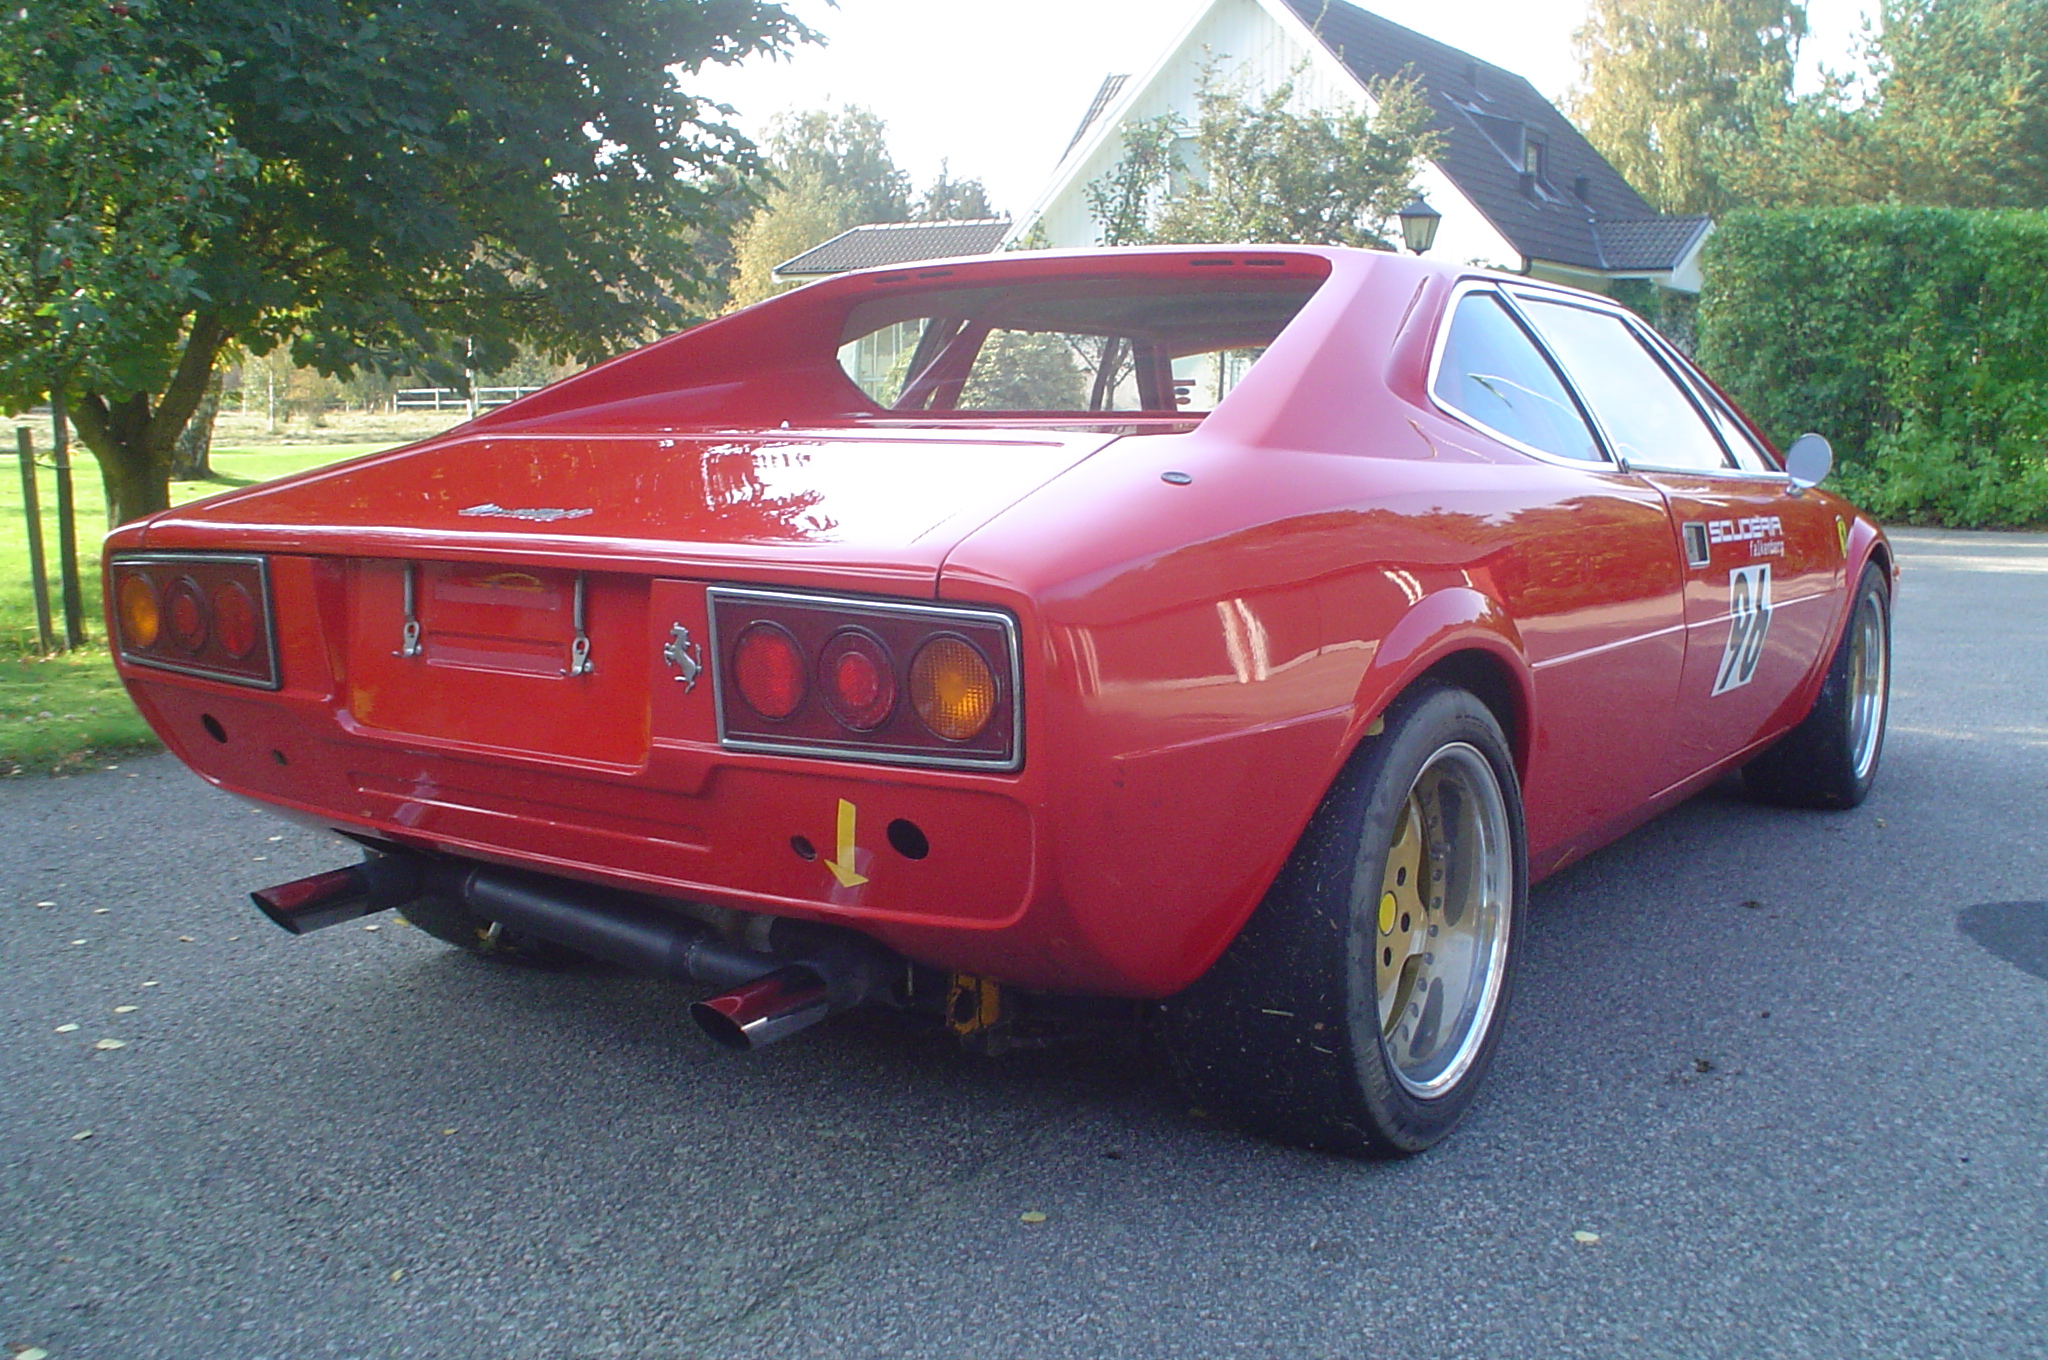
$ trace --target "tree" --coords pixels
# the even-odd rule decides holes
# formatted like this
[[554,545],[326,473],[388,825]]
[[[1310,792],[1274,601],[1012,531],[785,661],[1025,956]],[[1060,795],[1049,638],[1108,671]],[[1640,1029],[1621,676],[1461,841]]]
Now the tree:
[[874,223],[950,220],[996,216],[978,179],[953,180],[944,161],[938,177],[913,206],[912,178],[895,164],[886,144],[886,124],[870,110],[850,104],[835,114],[822,109],[780,117],[768,138],[770,188],[735,242],[731,303],[748,306],[782,290],[773,277],[774,267],[856,226]]
[[1296,89],[1291,79],[1257,100],[1237,86],[1221,84],[1213,70],[1204,72],[1197,89],[1197,118],[1192,138],[1174,114],[1129,124],[1123,131],[1124,154],[1115,167],[1084,189],[1104,245],[1185,242],[1303,243],[1387,247],[1394,214],[1414,197],[1418,165],[1440,153],[1441,139],[1419,87],[1407,78],[1374,82],[1367,91],[1373,111],[1293,110]]
[[912,189],[909,175],[895,165],[886,143],[886,123],[868,108],[848,104],[837,115],[821,109],[779,117],[771,133],[769,147],[774,176],[785,188],[819,188],[841,196],[860,222],[887,222],[908,220]]
[[770,134],[767,176],[772,182],[751,218],[735,238],[735,275],[730,298],[735,305],[750,305],[781,291],[772,274],[774,267],[859,224],[908,220],[910,213],[910,178],[896,166],[885,143],[886,125],[870,110],[849,104],[836,114],[821,109],[778,118]]
[[[783,6],[762,0],[472,0],[464,5],[383,4],[383,0],[26,0],[0,18],[0,252],[9,256],[0,327],[36,337],[41,360],[0,367],[0,402],[19,410],[60,382],[79,436],[100,460],[112,515],[121,520],[165,505],[173,443],[202,398],[216,356],[234,340],[258,356],[288,342],[295,362],[345,376],[358,368],[460,382],[463,370],[499,368],[521,346],[589,361],[685,320],[711,282],[691,229],[715,221],[717,170],[759,166],[753,147],[722,119],[727,111],[689,96],[678,83],[708,63],[728,64],[813,37]],[[66,212],[17,206],[50,179]],[[48,261],[53,246],[83,242],[66,257],[60,251],[55,284],[20,261]],[[92,308],[118,314],[139,297],[137,319],[98,324]],[[83,282],[61,274],[63,260],[90,273]],[[93,279],[119,279],[120,290],[95,293]]]
[[255,162],[233,137],[228,115],[212,96],[226,69],[218,52],[190,49],[165,53],[150,37],[158,18],[149,0],[120,4],[60,0],[0,14],[0,215],[0,404],[19,411],[58,387],[74,394],[160,390],[176,378],[179,397],[159,411],[159,436],[173,441],[206,390],[212,371],[211,351],[185,359],[179,351],[205,290],[193,252],[208,233],[228,228],[244,211]]
[[1745,200],[1763,206],[1834,206],[1883,203],[1974,208],[2048,206],[2048,0],[1887,0],[1878,31],[1865,41],[1861,73],[1830,74],[1820,91],[1797,101],[1761,101],[1753,135],[1727,139],[1720,151],[1723,177]]
[[1083,188],[1091,213],[1101,228],[1098,244],[1111,247],[1147,244],[1152,238],[1152,222],[1177,164],[1174,147],[1182,129],[1181,119],[1169,114],[1126,124],[1121,131],[1123,154],[1106,174]]
[[1593,144],[1632,185],[1663,212],[1717,214],[1735,202],[1716,170],[1715,148],[1721,141],[1742,136],[1761,107],[1782,106],[1789,98],[1799,42],[1806,33],[1806,6],[1798,0],[1593,0],[1586,23],[1574,36],[1583,82],[1567,100],[1567,110]]
[[1419,164],[1438,155],[1441,140],[1419,86],[1404,78],[1376,82],[1367,89],[1373,112],[1293,111],[1294,85],[1287,81],[1259,100],[1205,79],[1198,91],[1198,120],[1192,149],[1197,162],[1176,192],[1171,184],[1165,208],[1152,229],[1155,241],[1301,243],[1390,248],[1395,214],[1416,196],[1415,175]]
[[954,180],[950,176],[949,162],[942,160],[940,174],[920,198],[911,218],[918,221],[951,221],[989,219],[998,216],[989,200],[985,186],[979,179]]

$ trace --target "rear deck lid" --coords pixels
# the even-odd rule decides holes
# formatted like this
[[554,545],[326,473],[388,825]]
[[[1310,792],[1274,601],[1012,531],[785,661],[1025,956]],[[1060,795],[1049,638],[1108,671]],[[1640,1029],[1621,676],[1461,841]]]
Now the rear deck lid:
[[947,552],[968,533],[1117,437],[1106,431],[970,431],[889,430],[716,435],[467,435],[361,459],[175,509],[149,524],[146,542],[150,548],[213,547],[340,556],[535,561],[570,558],[623,571],[784,580],[811,575],[849,587],[928,593]]

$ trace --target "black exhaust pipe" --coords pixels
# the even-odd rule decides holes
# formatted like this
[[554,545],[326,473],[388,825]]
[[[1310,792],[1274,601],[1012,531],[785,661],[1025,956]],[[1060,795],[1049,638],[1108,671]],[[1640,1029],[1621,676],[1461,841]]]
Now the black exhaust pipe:
[[292,934],[302,934],[407,904],[420,896],[425,882],[421,862],[409,855],[369,853],[363,863],[251,892],[251,900],[275,923]]
[[480,915],[507,927],[633,970],[727,990],[691,1007],[692,1015],[711,1038],[732,1049],[758,1048],[809,1027],[828,1016],[863,1003],[878,990],[891,956],[873,943],[851,933],[774,918],[757,918],[765,951],[733,945],[703,923],[629,894],[590,885],[457,861],[432,860],[405,852],[372,852],[362,864],[268,888],[250,896],[268,917],[298,935],[406,904],[428,893],[461,901]]
[[717,987],[731,987],[752,981],[782,966],[784,959],[730,944],[701,923],[618,892],[594,886],[475,865],[448,864],[432,873],[433,891],[459,899],[483,916],[513,929],[640,972]]

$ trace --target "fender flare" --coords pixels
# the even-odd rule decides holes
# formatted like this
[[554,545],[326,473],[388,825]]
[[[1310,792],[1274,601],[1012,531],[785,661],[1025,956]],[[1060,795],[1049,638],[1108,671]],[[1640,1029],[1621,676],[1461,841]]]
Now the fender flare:
[[[1827,637],[1839,640],[1847,626],[1857,584],[1873,560],[1882,562],[1888,584],[1895,592],[1900,573],[1896,554],[1880,527],[1862,512],[1851,509],[1844,518],[1847,528],[1840,600]],[[1836,645],[1832,643],[1818,654],[1809,671],[1788,701],[1787,708],[1803,719],[1817,700],[1833,660]]]
[[1346,730],[1339,766],[1348,759],[1387,706],[1419,678],[1454,655],[1475,652],[1484,654],[1506,677],[1506,700],[1513,708],[1506,725],[1511,748],[1525,778],[1537,719],[1533,677],[1520,634],[1502,603],[1469,584],[1437,590],[1413,604],[1382,637],[1354,695],[1352,723]]

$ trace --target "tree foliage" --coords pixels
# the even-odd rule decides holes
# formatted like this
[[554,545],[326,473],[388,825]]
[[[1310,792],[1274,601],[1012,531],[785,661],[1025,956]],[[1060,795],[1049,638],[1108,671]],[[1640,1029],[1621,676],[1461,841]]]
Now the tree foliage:
[[194,253],[207,234],[239,219],[255,160],[235,141],[228,115],[212,97],[226,66],[218,53],[192,49],[169,61],[148,38],[156,16],[150,0],[123,4],[71,0],[0,14],[0,241],[0,403],[19,409],[38,400],[59,380],[84,392],[160,389],[175,371],[184,319],[206,296]]
[[973,178],[956,180],[951,177],[949,162],[942,160],[939,175],[920,197],[912,214],[913,220],[930,222],[990,219],[997,216],[981,180]]
[[908,175],[895,164],[886,144],[886,124],[869,109],[850,105],[835,113],[821,109],[778,117],[768,139],[767,189],[735,240],[735,269],[730,302],[744,307],[781,291],[773,276],[774,267],[859,224],[907,220],[912,186]]
[[[257,354],[289,342],[296,362],[334,373],[404,369],[446,379],[502,365],[521,346],[591,360],[685,320],[711,280],[692,233],[718,218],[721,169],[755,170],[756,155],[719,109],[688,95],[678,81],[710,64],[781,51],[811,35],[780,5],[757,0],[399,0],[127,0],[95,8],[72,0],[20,0],[0,22],[0,70],[7,77],[6,140],[32,149],[0,164],[0,251],[15,261],[47,258],[55,223],[73,223],[98,254],[69,258],[120,285],[95,293],[61,279],[0,297],[8,335],[69,324],[52,297],[113,312],[139,300],[150,323],[40,337],[55,370],[9,366],[0,400],[19,410],[61,380],[80,436],[100,460],[114,514],[125,519],[163,506],[171,447],[202,396],[218,350],[232,339]],[[44,191],[46,154],[68,212],[19,206]],[[205,168],[204,193],[161,193],[180,168]],[[45,154],[32,147],[65,123],[86,129],[76,143]]]
[[1874,513],[1890,519],[1978,526],[2048,524],[2048,392],[2041,380],[2041,355],[2048,352],[2048,221],[2038,212],[1854,206],[1814,211],[1746,212],[1727,219],[1708,244],[1699,328],[1701,359],[1780,444],[1806,430],[1821,430],[1835,443],[1842,487]]
[[1881,11],[1881,28],[1864,43],[1861,73],[1831,73],[1819,92],[1795,101],[1759,100],[1749,136],[1727,139],[1719,149],[1723,176],[1739,199],[1764,206],[1813,206],[1884,202],[1981,208],[2048,206],[2048,0],[1887,0]]
[[896,165],[886,143],[886,124],[869,109],[848,104],[838,112],[816,110],[779,117],[768,140],[767,185],[760,204],[736,238],[731,303],[748,306],[782,290],[772,275],[776,266],[856,226],[875,223],[948,220],[997,216],[979,179],[953,180],[948,163],[922,196],[915,195],[911,176]]
[[1394,215],[1415,197],[1415,173],[1420,163],[1439,154],[1441,139],[1420,88],[1408,79],[1376,82],[1366,90],[1373,111],[1294,111],[1294,84],[1286,81],[1261,99],[1205,80],[1199,91],[1191,173],[1169,198],[1154,231],[1161,241],[1291,242],[1392,248]]
[[1150,243],[1153,224],[1160,202],[1179,163],[1174,149],[1182,130],[1182,121],[1173,114],[1127,123],[1121,130],[1122,153],[1118,161],[1101,177],[1084,186],[1084,196],[1100,229],[1098,243],[1109,248]]
[[1594,145],[1635,188],[1663,212],[1715,214],[1731,206],[1736,197],[1723,182],[1715,156],[1722,142],[1744,138],[1762,110],[1783,106],[1790,97],[1799,42],[1806,33],[1806,10],[1801,0],[1592,0],[1587,19],[1574,38],[1582,71],[1581,84],[1567,99],[1567,110]]
[[1298,110],[1292,80],[1259,97],[1218,80],[1206,71],[1197,89],[1197,117],[1191,133],[1172,115],[1135,123],[1124,129],[1124,154],[1115,167],[1084,190],[1105,245],[1175,242],[1307,243],[1387,248],[1395,213],[1415,196],[1415,175],[1421,163],[1439,154],[1441,139],[1420,89],[1406,78],[1374,83],[1367,91],[1372,111]]

